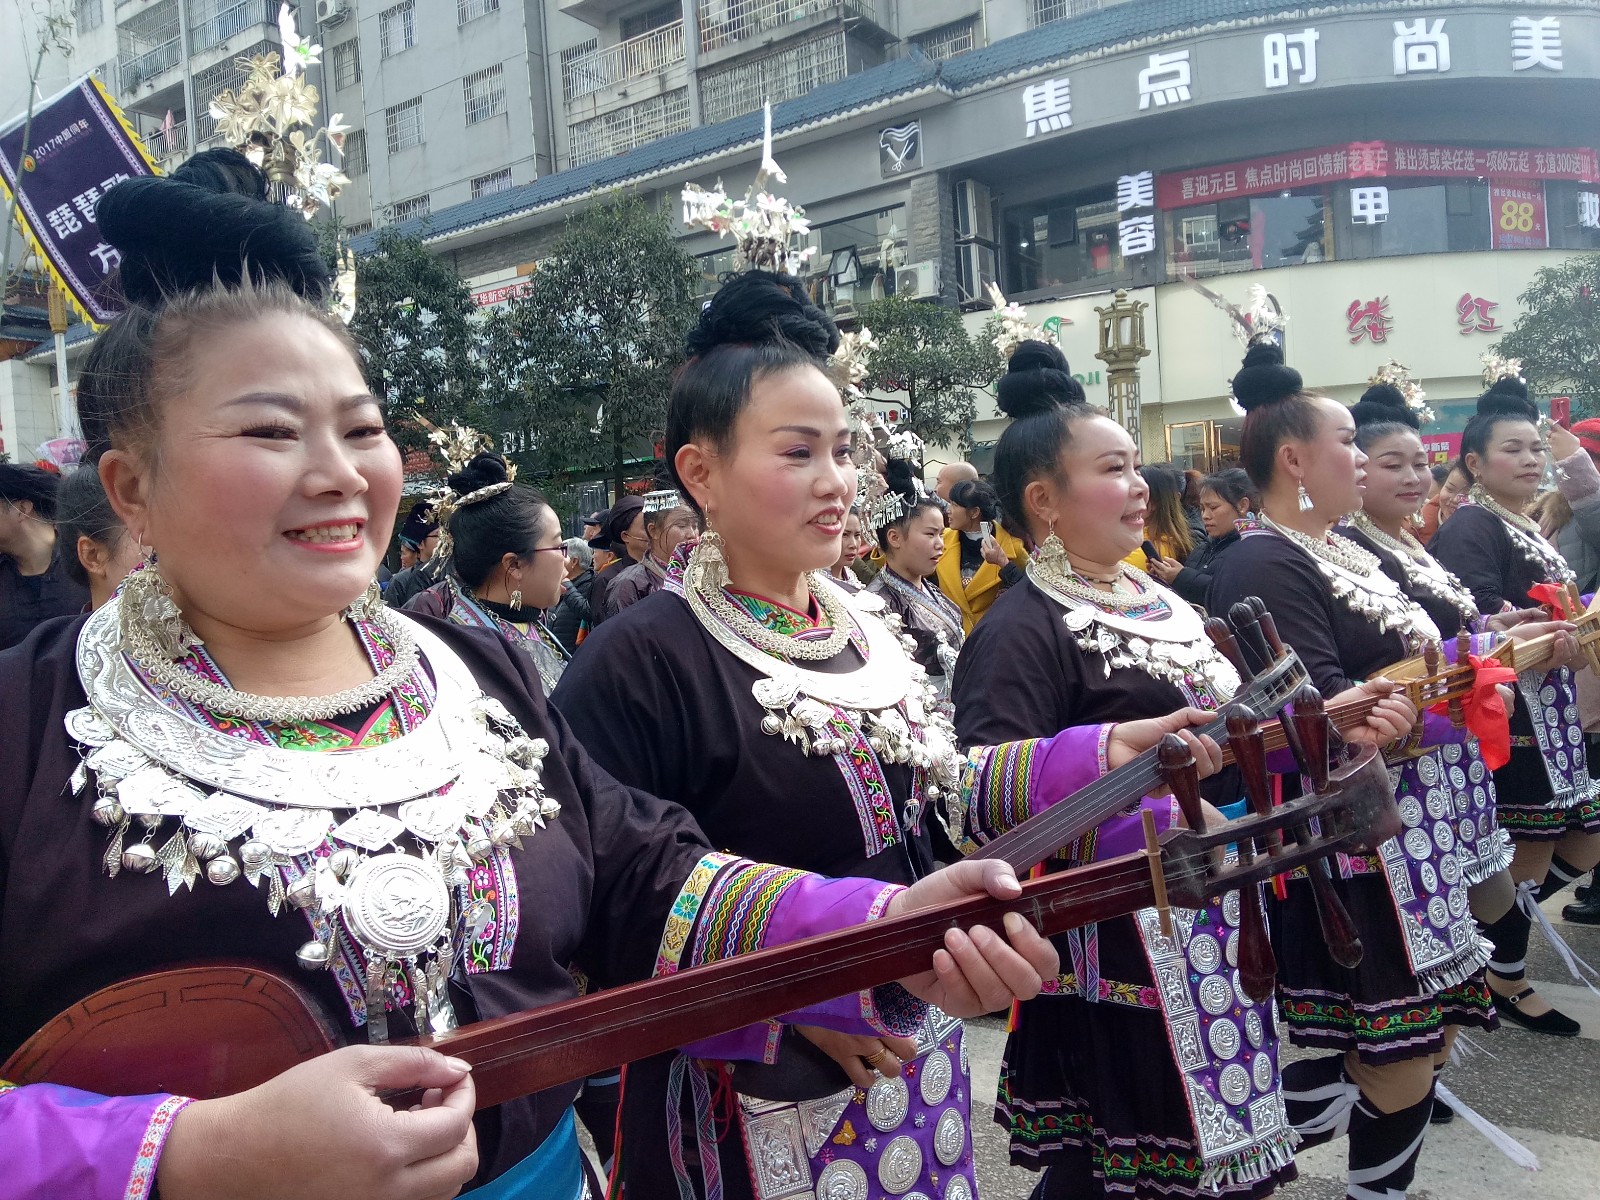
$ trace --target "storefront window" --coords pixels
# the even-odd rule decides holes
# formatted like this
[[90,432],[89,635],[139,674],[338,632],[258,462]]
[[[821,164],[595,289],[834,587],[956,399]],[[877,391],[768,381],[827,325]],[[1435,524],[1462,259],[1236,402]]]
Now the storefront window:
[[1238,464],[1243,421],[1241,417],[1219,420],[1206,420],[1173,424],[1166,427],[1167,461],[1183,470],[1194,469],[1209,474]]
[[1156,253],[1148,253],[1124,259],[1119,247],[1119,215],[1113,190],[1108,188],[1082,195],[1039,201],[1006,209],[1003,214],[1002,281],[1006,294],[1015,296],[1044,291],[1093,290],[1155,282]]
[[1166,214],[1169,277],[1184,273],[1203,276],[1323,261],[1330,258],[1326,226],[1327,195],[1322,188],[1302,191],[1286,191],[1276,195],[1234,199],[1175,210]]
[[723,276],[733,271],[735,250],[731,247],[696,257],[696,261],[700,269],[699,297],[708,298],[717,290]]
[[813,227],[807,243],[817,249],[806,265],[808,286],[815,303],[836,315],[848,315],[857,305],[892,294],[894,268],[906,262],[906,225],[904,205],[899,205]]
[[[1376,180],[1339,186],[1335,199],[1336,248],[1341,259],[1487,250],[1492,247],[1488,184],[1478,179],[1440,181]],[[1360,191],[1366,204],[1373,188],[1386,189],[1387,217],[1371,223],[1352,219],[1352,194]]]
[[1549,246],[1559,249],[1600,249],[1600,184],[1585,183],[1552,182],[1545,185]]

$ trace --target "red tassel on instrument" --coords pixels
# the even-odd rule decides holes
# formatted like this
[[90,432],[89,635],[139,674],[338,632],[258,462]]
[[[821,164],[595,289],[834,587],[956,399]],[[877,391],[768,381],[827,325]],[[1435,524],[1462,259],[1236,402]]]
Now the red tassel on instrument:
[[[1496,684],[1515,684],[1516,672],[1510,669],[1469,654],[1468,659],[1474,670],[1473,686],[1462,702],[1467,730],[1478,738],[1481,756],[1486,766],[1492,771],[1504,766],[1510,757],[1509,718],[1504,701]],[[1431,707],[1428,712],[1444,716],[1449,715],[1449,704],[1442,702]]]
[[1553,618],[1557,620],[1572,620],[1577,614],[1569,612],[1568,596],[1561,584],[1546,582],[1528,588],[1528,596],[1535,602],[1550,609]]

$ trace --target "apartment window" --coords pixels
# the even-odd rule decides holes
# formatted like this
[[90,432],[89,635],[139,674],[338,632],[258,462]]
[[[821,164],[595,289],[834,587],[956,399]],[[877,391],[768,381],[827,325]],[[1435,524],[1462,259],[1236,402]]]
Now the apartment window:
[[467,125],[478,123],[505,112],[506,92],[502,65],[496,65],[467,76],[463,79],[465,118]]
[[1008,295],[1055,289],[1078,288],[1082,290],[1135,283],[1142,272],[1152,274],[1157,266],[1155,253],[1124,259],[1120,250],[1118,209],[1114,186],[1109,185],[1083,193],[1041,200],[1008,208],[1003,212],[1003,243],[1000,254],[1003,285]]
[[74,7],[75,28],[78,33],[86,33],[100,27],[103,23],[104,11],[104,0],[75,0]]
[[623,17],[620,22],[620,39],[625,41],[679,21],[682,16],[681,6],[677,3],[664,3],[655,6],[641,13]]
[[388,149],[391,154],[421,144],[425,141],[422,98],[418,97],[387,109],[385,114]]
[[500,0],[457,0],[458,26],[464,25],[470,21],[496,11],[500,10]]
[[1033,0],[1032,9],[1032,23],[1036,26],[1086,13],[1101,10],[1103,0]]
[[930,59],[943,60],[974,49],[976,45],[977,18],[973,17],[951,23],[918,35],[912,40]]
[[499,171],[471,179],[471,195],[475,199],[510,189],[513,185],[511,168],[506,168]]
[[348,240],[370,233],[373,227],[372,222],[366,221],[344,225],[344,232]]
[[345,174],[353,179],[368,173],[368,156],[367,135],[365,129],[353,130],[346,135],[343,151],[342,168]]
[[429,194],[424,194],[419,196],[396,202],[390,207],[391,219],[396,222],[413,218],[426,217],[431,213],[431,203]]
[[845,35],[831,30],[815,38],[799,41],[777,52],[702,73],[700,85],[702,120],[708,125],[761,109],[763,101],[779,102],[807,94],[814,89],[845,77],[848,72]]
[[259,0],[188,0],[188,5],[191,51],[196,54],[219,44],[253,27],[267,24],[275,19],[275,12],[270,10],[270,5]]
[[626,151],[689,128],[689,109],[687,88],[682,88],[602,115],[593,119],[575,123],[570,127],[571,147],[571,165],[577,166]]
[[414,0],[405,1],[384,11],[379,15],[379,26],[381,57],[386,59],[416,45],[415,7]]
[[331,48],[330,55],[335,89],[346,89],[360,82],[362,77],[358,39],[352,39]]
[[608,84],[609,80],[603,68],[591,60],[598,48],[598,38],[590,38],[583,42],[559,51],[564,83],[564,98],[569,102],[578,96],[600,89]]

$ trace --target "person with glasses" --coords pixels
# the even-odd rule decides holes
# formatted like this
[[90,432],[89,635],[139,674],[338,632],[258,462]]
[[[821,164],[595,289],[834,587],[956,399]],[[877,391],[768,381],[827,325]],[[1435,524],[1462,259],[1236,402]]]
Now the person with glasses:
[[54,525],[59,477],[41,467],[0,463],[0,650],[21,642],[33,627],[53,617],[80,613],[88,602],[88,590],[69,577]]
[[547,692],[556,685],[569,654],[543,622],[543,613],[559,602],[566,561],[560,520],[539,492],[512,484],[505,460],[497,454],[481,453],[447,479],[451,494],[444,502],[454,573],[408,602],[406,611],[439,617],[461,626],[491,629],[531,658]]

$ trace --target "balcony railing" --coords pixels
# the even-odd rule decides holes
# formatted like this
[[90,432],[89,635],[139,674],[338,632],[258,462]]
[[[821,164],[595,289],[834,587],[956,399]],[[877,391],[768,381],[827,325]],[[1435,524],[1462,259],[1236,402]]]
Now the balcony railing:
[[1079,15],[1100,10],[1102,6],[1102,0],[1033,0],[1032,11],[1032,25],[1037,26]]
[[699,0],[698,10],[702,52],[707,52],[746,39],[758,36],[812,16],[839,10],[843,18],[870,19],[874,16],[871,0]]
[[568,102],[627,81],[657,74],[685,59],[684,27],[681,20],[611,46],[599,49],[571,60],[563,65],[564,96]]
[[190,29],[192,52],[198,54],[258,25],[275,23],[277,6],[272,0],[241,0],[241,2],[225,6],[220,5],[214,14],[194,22]]
[[816,88],[845,77],[848,72],[846,34],[836,29],[790,44],[773,53],[753,58],[741,58],[700,75],[701,119],[709,125],[760,109],[765,100],[774,104],[803,95]]
[[175,37],[141,53],[120,58],[119,67],[121,88],[124,94],[131,94],[145,81],[154,78],[178,65],[182,59],[181,38]]
[[179,164],[187,157],[189,150],[189,130],[187,121],[176,121],[169,131],[159,128],[146,135],[145,141],[148,148],[165,173]]
[[601,115],[593,119],[575,122],[569,128],[571,166],[578,166],[627,151],[655,140],[689,128],[689,107],[688,92],[686,86]]

